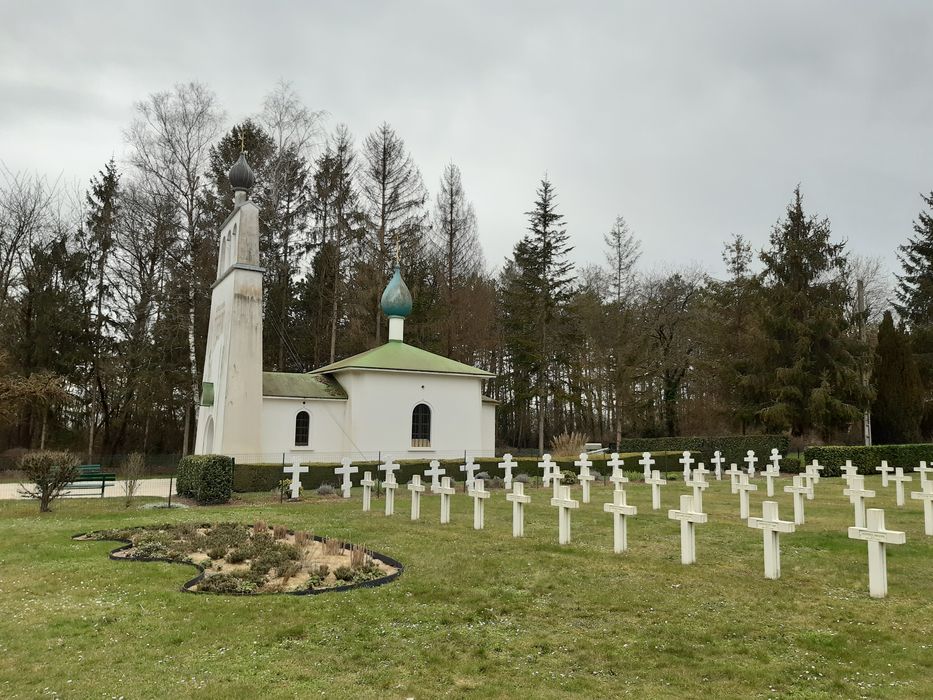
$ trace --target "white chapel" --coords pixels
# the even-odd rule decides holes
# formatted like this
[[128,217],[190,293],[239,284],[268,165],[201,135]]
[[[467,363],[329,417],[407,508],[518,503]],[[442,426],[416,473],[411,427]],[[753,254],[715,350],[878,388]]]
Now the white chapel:
[[394,459],[493,455],[495,446],[495,402],[483,395],[484,384],[493,374],[404,343],[404,323],[412,308],[412,299],[398,265],[380,300],[389,325],[388,343],[307,373],[263,372],[262,365],[263,270],[260,266],[258,208],[247,198],[255,179],[243,152],[228,174],[235,194],[233,210],[221,228],[216,280],[213,286],[195,449],[197,454],[226,454],[240,461],[279,461],[283,458],[333,462],[345,457],[355,461],[390,456]]

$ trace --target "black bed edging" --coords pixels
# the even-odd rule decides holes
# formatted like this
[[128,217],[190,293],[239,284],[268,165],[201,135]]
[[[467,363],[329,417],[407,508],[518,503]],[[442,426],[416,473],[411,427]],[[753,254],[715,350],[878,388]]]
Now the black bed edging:
[[[363,548],[367,555],[397,569],[396,572],[376,579],[319,589],[308,589],[275,593],[219,593],[190,590],[205,577],[205,566],[176,559],[149,557],[118,557],[117,554],[133,547],[132,541],[118,538],[109,538],[84,541],[111,541],[125,543],[109,552],[109,559],[116,561],[160,562],[192,566],[198,570],[198,575],[183,584],[180,590],[185,593],[211,595],[226,595],[243,597],[269,595],[291,595],[296,596],[315,595],[332,592],[341,592],[361,588],[374,588],[391,582],[398,578],[404,570],[404,564],[388,556],[367,548]],[[102,531],[73,534],[72,540],[92,536]],[[323,536],[313,535],[314,541],[324,542]],[[344,542],[343,549],[350,549],[354,545]],[[288,533],[294,535],[294,530],[288,530]]]

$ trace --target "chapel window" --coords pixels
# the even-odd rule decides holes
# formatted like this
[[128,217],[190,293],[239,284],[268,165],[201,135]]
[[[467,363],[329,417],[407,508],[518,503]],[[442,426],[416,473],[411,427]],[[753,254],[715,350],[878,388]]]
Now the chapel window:
[[412,417],[412,438],[411,447],[430,447],[431,441],[431,409],[427,405],[422,403],[417,405],[413,410]]
[[304,447],[309,446],[310,420],[310,414],[306,411],[302,410],[297,413],[295,420],[295,446]]

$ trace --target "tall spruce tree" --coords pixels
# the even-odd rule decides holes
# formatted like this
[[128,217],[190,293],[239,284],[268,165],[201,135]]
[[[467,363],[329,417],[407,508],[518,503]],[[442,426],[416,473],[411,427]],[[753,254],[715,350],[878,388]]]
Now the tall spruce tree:
[[848,292],[845,283],[846,256],[844,243],[832,243],[829,220],[805,215],[799,185],[783,219],[775,225],[770,236],[770,248],[760,253],[763,264],[763,298],[760,321],[765,341],[760,369],[763,408],[758,415],[768,429],[787,430],[796,437],[815,431],[827,439],[835,432],[846,428],[859,417],[869,398],[860,378],[858,358],[860,343],[850,331],[845,312]]
[[913,357],[909,339],[904,331],[895,327],[890,311],[886,311],[879,329],[872,376],[876,394],[872,407],[872,436],[875,443],[885,444],[914,442],[919,440],[923,405],[923,390],[918,369]]

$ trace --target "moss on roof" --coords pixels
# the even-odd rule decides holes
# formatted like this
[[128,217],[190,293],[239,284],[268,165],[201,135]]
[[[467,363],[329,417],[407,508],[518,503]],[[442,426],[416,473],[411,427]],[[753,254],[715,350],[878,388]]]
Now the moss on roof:
[[301,373],[262,372],[263,395],[273,397],[290,397],[316,399],[347,399],[347,394],[337,381],[330,377]]
[[317,376],[352,369],[369,369],[453,374],[488,378],[496,375],[486,371],[415,347],[400,341],[391,341],[385,344],[348,358],[314,370],[312,374]]

